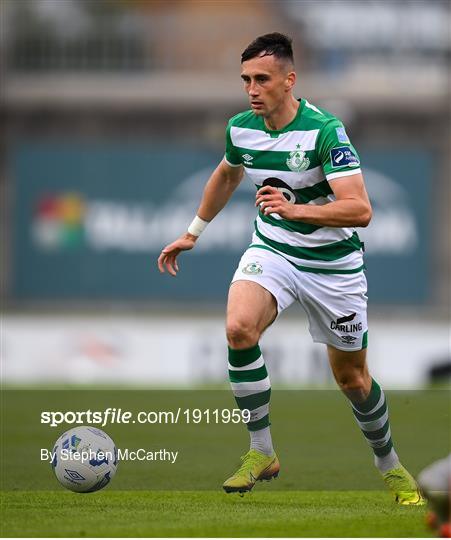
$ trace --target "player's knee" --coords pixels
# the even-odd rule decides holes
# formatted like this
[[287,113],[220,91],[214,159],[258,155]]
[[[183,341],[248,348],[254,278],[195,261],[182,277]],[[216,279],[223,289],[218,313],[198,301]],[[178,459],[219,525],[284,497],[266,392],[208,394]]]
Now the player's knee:
[[226,334],[228,343],[231,348],[244,348],[251,347],[257,343],[259,339],[259,335],[257,330],[254,325],[238,320],[232,320],[227,323]]
[[371,384],[367,379],[364,374],[358,373],[348,373],[337,376],[337,382],[341,390],[353,401],[357,402],[365,400],[369,393]]

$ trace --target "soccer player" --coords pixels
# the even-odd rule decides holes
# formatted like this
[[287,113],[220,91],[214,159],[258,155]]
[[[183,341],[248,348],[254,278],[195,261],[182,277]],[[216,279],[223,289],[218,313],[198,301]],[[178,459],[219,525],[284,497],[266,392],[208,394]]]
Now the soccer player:
[[367,335],[367,303],[362,244],[354,227],[366,227],[370,221],[372,211],[365,188],[358,155],[339,119],[305,99],[295,99],[293,89],[296,81],[291,40],[278,32],[257,37],[244,51],[241,58],[241,76],[251,109],[233,116],[227,125],[225,156],[207,182],[197,214],[185,234],[163,249],[158,260],[159,269],[175,276],[178,271],[177,257],[183,251],[192,249],[206,226],[223,208],[246,173],[257,189],[255,202],[258,212],[251,244],[242,257],[233,278],[228,297],[226,331],[229,349],[229,373],[232,388],[239,408],[251,410],[251,419],[247,425],[250,435],[250,450],[242,459],[242,465],[223,485],[225,492],[244,492],[252,489],[256,481],[277,476],[280,465],[273,447],[269,420],[270,382],[259,344],[260,336],[291,303],[298,301],[306,312],[313,341],[326,344],[331,367],[338,385],[350,401],[353,414],[374,455],[375,463],[399,505],[418,505],[424,502],[415,480],[401,464],[392,443],[387,405],[383,391],[369,373],[366,361]]

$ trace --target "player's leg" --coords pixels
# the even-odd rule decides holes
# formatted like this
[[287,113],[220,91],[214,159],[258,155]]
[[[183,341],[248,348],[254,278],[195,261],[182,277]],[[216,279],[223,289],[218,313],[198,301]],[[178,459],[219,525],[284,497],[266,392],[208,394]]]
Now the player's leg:
[[224,483],[223,488],[228,492],[236,491],[240,492],[249,491],[258,479],[268,479],[278,474],[279,464],[273,448],[269,420],[269,405],[271,390],[270,381],[258,342],[263,331],[273,322],[277,315],[277,303],[271,293],[255,282],[249,281],[236,281],[230,287],[228,301],[226,331],[229,350],[229,377],[236,401],[241,410],[249,410],[251,419],[247,424],[250,435],[250,451],[244,456],[242,466]]
[[236,280],[230,286],[227,306],[226,325],[226,334],[229,347],[237,350],[250,348],[256,344],[264,330],[274,321],[277,316],[277,303],[272,293],[256,282],[247,280]]
[[335,380],[340,388],[350,401],[355,418],[369,445],[373,450],[377,468],[384,473],[398,465],[399,460],[392,443],[387,405],[384,393],[378,384],[369,373],[366,361],[366,349],[355,351],[343,351],[328,345],[327,347],[329,360]]
[[274,452],[270,431],[269,406],[271,391],[270,381],[264,360],[259,345],[260,336],[275,319],[280,312],[293,302],[295,298],[293,288],[290,284],[291,265],[280,256],[258,248],[250,248],[243,256],[233,279],[228,298],[226,331],[229,350],[229,375],[233,392],[238,405],[241,409],[250,411],[250,421],[246,424],[250,434],[250,450],[244,457],[242,466],[225,482],[223,487],[227,492],[236,491],[242,492],[250,490],[258,479],[268,479],[278,474],[279,463]]
[[251,414],[251,420],[247,425],[251,437],[250,447],[269,456],[273,455],[274,451],[269,426],[269,404],[271,389],[269,377],[259,345],[259,339],[264,330],[273,322],[277,315],[277,307],[276,300],[270,292],[255,282],[239,280],[233,283],[230,288],[228,301],[226,331],[229,350],[229,377],[237,403],[242,410],[249,410]]
[[450,538],[451,528],[451,453],[447,457],[434,462],[421,471],[418,477],[419,484],[423,489],[429,504],[429,511],[426,517],[426,521],[429,527],[437,532],[440,537],[445,538]]
[[364,272],[352,274],[322,274],[304,273],[299,278],[298,285],[300,301],[307,313],[310,324],[310,332],[314,340],[327,345],[331,367],[337,383],[351,402],[354,415],[369,445],[374,452],[376,465],[382,474],[386,483],[395,494],[397,501],[402,504],[421,504],[422,500],[415,482],[411,476],[400,464],[392,443],[387,404],[384,393],[378,384],[369,374],[366,362],[366,350],[368,339],[366,281]]
[[340,388],[351,402],[353,414],[367,442],[372,449],[374,454],[375,464],[381,473],[386,483],[395,495],[396,501],[404,505],[414,505],[423,504],[423,500],[415,480],[401,464],[393,446],[386,398],[382,389],[369,373],[366,361],[366,348],[358,351],[342,351],[328,344],[328,354],[331,367],[336,381]]

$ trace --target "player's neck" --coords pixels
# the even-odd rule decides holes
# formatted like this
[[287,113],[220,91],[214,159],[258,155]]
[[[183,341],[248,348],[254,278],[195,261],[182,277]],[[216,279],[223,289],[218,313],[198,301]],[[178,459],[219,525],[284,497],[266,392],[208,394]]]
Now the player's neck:
[[300,104],[300,102],[295,99],[292,95],[286,104],[285,102],[282,107],[276,111],[275,111],[269,116],[264,118],[265,125],[269,130],[273,130],[278,131],[282,129],[293,121],[297,114]]

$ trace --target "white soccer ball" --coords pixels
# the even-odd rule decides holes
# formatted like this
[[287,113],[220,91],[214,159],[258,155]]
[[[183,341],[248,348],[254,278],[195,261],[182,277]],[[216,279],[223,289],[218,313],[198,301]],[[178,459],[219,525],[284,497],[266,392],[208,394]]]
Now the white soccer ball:
[[113,441],[105,432],[97,428],[84,426],[71,429],[61,435],[55,443],[52,453],[52,467],[58,481],[66,488],[72,491],[85,493],[97,491],[105,487],[112,479],[116,473],[118,461],[117,456],[117,450]]

